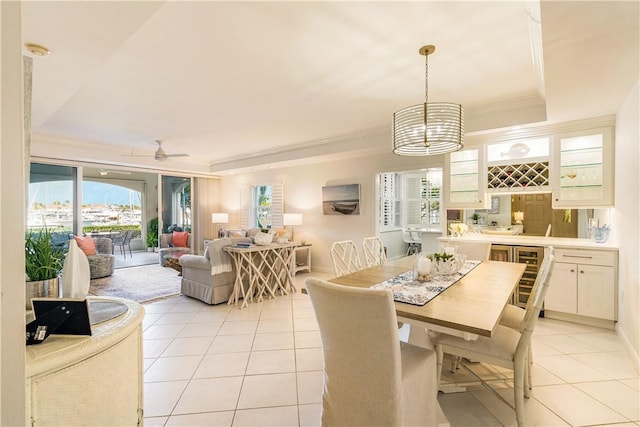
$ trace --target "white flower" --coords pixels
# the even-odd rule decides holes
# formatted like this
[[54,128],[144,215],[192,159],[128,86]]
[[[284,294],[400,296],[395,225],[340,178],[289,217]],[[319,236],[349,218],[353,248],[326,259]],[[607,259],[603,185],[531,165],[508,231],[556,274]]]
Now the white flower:
[[464,223],[452,223],[449,228],[452,233],[461,235],[465,234],[468,230],[468,226]]

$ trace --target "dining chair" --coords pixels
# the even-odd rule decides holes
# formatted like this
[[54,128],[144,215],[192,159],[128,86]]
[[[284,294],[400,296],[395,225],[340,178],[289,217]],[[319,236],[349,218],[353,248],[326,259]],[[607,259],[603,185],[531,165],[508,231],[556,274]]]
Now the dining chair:
[[440,415],[437,400],[437,380],[436,359],[434,351],[401,342],[399,338],[395,308],[392,294],[388,291],[338,285],[314,278],[307,278],[305,283],[319,326],[324,358],[324,381],[321,422],[323,426],[398,426],[405,425],[434,426]]
[[336,277],[355,272],[362,269],[360,260],[355,243],[349,240],[333,242],[331,247],[330,252],[334,273]]
[[384,245],[381,239],[377,237],[368,237],[364,239],[362,247],[365,261],[367,267],[371,267],[377,265],[385,263],[387,259]]
[[[507,304],[504,309],[499,324],[520,332],[522,330],[525,317],[526,310],[533,302],[536,293],[538,292],[540,281],[535,281],[525,307],[523,308],[513,304]],[[538,271],[538,276],[543,276],[549,274],[548,268],[548,264],[543,261]],[[551,246],[544,248],[544,259],[554,254],[554,248]],[[533,365],[533,359],[532,348],[530,345],[528,357],[529,365]],[[529,388],[531,388],[531,371],[529,368],[528,372]]]
[[420,252],[421,250],[422,241],[417,231],[408,229],[403,229],[402,232],[403,241],[408,244],[408,247],[406,255],[408,256]]
[[443,334],[435,335],[432,340],[436,348],[439,373],[440,378],[444,353],[462,357],[503,367],[514,371],[514,398],[517,426],[524,426],[524,398],[530,396],[530,368],[528,360],[530,352],[531,338],[549,285],[550,273],[554,263],[554,255],[549,255],[542,261],[545,265],[542,273],[537,276],[536,280],[537,292],[532,297],[531,304],[526,308],[521,330],[517,331],[506,326],[497,325],[491,337],[480,337],[476,340],[466,340],[460,337]]

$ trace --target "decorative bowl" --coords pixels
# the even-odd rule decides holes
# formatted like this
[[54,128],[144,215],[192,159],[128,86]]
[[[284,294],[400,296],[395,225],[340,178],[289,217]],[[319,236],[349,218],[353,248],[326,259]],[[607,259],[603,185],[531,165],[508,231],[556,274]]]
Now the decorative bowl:
[[257,245],[268,245],[272,243],[273,239],[273,236],[274,235],[260,232],[255,235],[254,239],[254,243]]
[[449,258],[445,260],[441,259],[434,259],[432,263],[432,273],[438,275],[449,275],[457,273],[464,265],[466,261],[466,256],[462,254],[456,254]]

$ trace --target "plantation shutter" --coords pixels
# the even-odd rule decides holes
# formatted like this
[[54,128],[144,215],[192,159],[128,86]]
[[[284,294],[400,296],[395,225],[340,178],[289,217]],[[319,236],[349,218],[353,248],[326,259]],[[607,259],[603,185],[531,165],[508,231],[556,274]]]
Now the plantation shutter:
[[405,212],[406,224],[409,226],[418,226],[422,224],[422,196],[424,188],[423,183],[426,179],[423,174],[408,174],[405,178],[404,194],[405,204]]
[[240,216],[239,220],[240,222],[239,226],[242,228],[247,229],[253,226],[253,222],[249,222],[253,215],[254,217],[255,209],[252,194],[255,192],[254,187],[249,185],[242,185],[240,192]]
[[379,228],[381,231],[394,229],[398,225],[397,222],[397,177],[396,173],[381,173],[379,176],[378,188],[379,186]]
[[271,207],[272,224],[272,228],[283,228],[284,194],[284,185],[281,183],[275,183],[271,185],[271,192],[272,196]]

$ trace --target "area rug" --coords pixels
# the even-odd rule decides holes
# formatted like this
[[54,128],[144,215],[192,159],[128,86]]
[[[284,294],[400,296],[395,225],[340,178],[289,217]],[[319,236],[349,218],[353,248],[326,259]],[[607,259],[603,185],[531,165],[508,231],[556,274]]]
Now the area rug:
[[110,296],[128,299],[141,303],[157,299],[180,294],[181,277],[176,270],[156,264],[143,266],[116,269],[113,275],[108,277],[91,280],[89,294],[100,296]]

